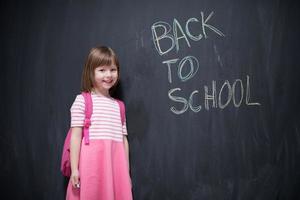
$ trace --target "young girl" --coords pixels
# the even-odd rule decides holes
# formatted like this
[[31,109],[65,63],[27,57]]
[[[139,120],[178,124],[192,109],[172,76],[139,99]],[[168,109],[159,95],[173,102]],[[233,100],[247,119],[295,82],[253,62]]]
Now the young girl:
[[82,132],[85,116],[85,104],[83,95],[78,94],[71,108],[71,122],[72,132],[70,145],[71,175],[67,190],[66,199],[71,200],[132,200],[131,183],[129,172],[129,149],[128,142],[126,137],[127,133],[126,123],[122,124],[118,102],[109,95],[119,81],[119,63],[116,55],[111,48],[105,47],[97,47],[91,49],[82,73],[82,91],[91,93],[92,98],[93,110],[91,117],[91,124],[89,128],[89,145],[83,142]]

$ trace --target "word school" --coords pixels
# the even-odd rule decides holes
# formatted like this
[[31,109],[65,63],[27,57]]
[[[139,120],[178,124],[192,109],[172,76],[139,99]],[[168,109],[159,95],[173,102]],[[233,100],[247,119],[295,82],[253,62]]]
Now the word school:
[[[240,79],[234,80],[232,84],[226,79],[220,88],[216,87],[217,83],[214,79],[210,88],[207,84],[204,87],[204,93],[203,97],[199,91],[200,90],[195,90],[187,97],[183,97],[181,93],[181,88],[175,88],[169,90],[168,95],[169,99],[176,103],[177,107],[173,106],[169,109],[175,114],[182,114],[190,108],[190,110],[196,113],[202,110],[202,105],[197,105],[193,102],[196,98],[198,103],[202,98],[204,101],[204,106],[205,110],[209,110],[211,106],[211,108],[217,108],[224,109],[232,102],[235,108],[241,107],[242,103],[248,106],[259,106],[261,103],[254,102],[250,102],[251,97],[250,90],[250,82],[248,74],[246,80],[246,84]],[[182,104],[180,110],[179,108],[178,103]]]

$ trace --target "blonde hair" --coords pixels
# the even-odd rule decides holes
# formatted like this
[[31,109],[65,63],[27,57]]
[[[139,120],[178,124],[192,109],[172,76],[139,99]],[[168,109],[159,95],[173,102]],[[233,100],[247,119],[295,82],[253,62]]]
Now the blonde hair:
[[109,92],[112,93],[116,87],[119,81],[120,77],[119,62],[117,57],[115,53],[111,48],[104,46],[98,46],[100,47],[95,47],[91,49],[86,61],[85,65],[83,69],[81,83],[81,91],[84,92],[89,92],[93,89],[95,80],[94,79],[94,69],[100,66],[108,66],[113,64],[116,65],[117,69],[118,77],[116,82]]

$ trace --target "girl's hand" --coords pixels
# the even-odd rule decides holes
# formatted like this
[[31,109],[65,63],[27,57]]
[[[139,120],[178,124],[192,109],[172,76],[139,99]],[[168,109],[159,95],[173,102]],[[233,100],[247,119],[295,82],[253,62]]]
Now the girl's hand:
[[72,172],[70,177],[72,185],[74,188],[80,188],[80,181],[79,170],[75,170],[73,171]]

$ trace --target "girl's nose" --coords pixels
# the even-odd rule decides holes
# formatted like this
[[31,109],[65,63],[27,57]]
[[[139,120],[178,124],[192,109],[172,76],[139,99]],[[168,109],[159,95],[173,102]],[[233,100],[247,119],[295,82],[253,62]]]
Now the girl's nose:
[[106,71],[105,75],[108,77],[112,76],[111,75],[111,72],[110,71]]

